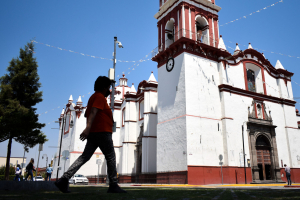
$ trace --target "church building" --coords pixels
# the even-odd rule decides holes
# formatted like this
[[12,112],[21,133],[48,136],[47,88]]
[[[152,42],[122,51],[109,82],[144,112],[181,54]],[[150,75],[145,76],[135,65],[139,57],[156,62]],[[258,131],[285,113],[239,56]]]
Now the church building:
[[[113,136],[117,161],[117,169],[119,174],[140,174],[155,173],[157,181],[163,176],[181,173],[181,178],[173,183],[205,184],[234,183],[257,183],[286,181],[283,165],[291,166],[292,182],[300,182],[300,113],[295,109],[296,101],[294,100],[291,81],[293,73],[285,70],[279,60],[274,67],[263,54],[254,49],[250,43],[248,49],[240,50],[238,43],[233,54],[227,51],[223,38],[219,34],[219,23],[218,14],[221,9],[214,0],[159,0],[159,11],[155,14],[158,30],[158,50],[151,59],[157,63],[158,73],[158,83],[152,73],[148,81],[142,81],[137,88],[127,86],[127,80],[124,76],[116,88],[116,93],[114,118],[117,123],[117,129]],[[70,125],[64,126],[63,147],[70,150],[70,157],[66,161],[66,168],[82,153],[85,144],[77,139],[85,126],[85,120],[83,116],[85,109],[79,101],[75,104],[70,99],[66,109],[62,114],[60,119],[67,118],[70,124],[73,120],[74,126],[70,130]],[[87,175],[97,174],[96,159],[103,158],[101,173],[105,173],[105,163],[102,153],[97,151],[91,160],[78,172]]]

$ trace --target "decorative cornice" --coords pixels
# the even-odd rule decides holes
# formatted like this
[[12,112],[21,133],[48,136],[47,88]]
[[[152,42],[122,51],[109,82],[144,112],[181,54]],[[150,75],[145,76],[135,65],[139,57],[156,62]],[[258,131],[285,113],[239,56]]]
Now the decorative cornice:
[[[289,79],[295,74],[293,73],[283,69],[275,69],[269,61],[259,52],[254,49],[247,49],[243,51],[240,51],[237,55],[232,55],[230,59],[225,59],[228,60],[230,60],[234,62],[235,63],[230,63],[227,61],[227,63],[231,66],[235,66],[245,61],[251,61],[256,62],[257,65],[263,66],[263,67],[269,74],[270,75],[275,78],[286,78],[279,75],[284,74],[282,75],[286,76],[287,80],[291,80]],[[252,59],[256,56],[257,60]],[[238,62],[235,61],[241,58]],[[250,56],[250,57],[248,56],[249,54]]]
[[300,128],[286,126],[285,128],[295,129],[299,129]]
[[132,122],[136,123],[138,121],[130,120],[126,120],[123,122]]
[[142,138],[155,138],[156,140],[157,136],[142,136]]
[[153,112],[145,112],[142,114],[156,114],[157,116],[157,113]]
[[226,119],[231,120],[235,120],[232,118],[226,117],[224,117],[222,118],[220,119],[222,120]]
[[232,54],[222,51],[219,49],[203,43],[197,42],[193,40],[188,38],[182,37],[169,46],[166,50],[159,52],[156,56],[152,58],[152,60],[158,63],[158,68],[166,64],[168,58],[172,57],[174,58],[185,52],[198,56],[212,60],[216,62],[219,62],[218,58],[223,55],[225,57]]
[[240,95],[252,98],[256,100],[267,101],[279,104],[282,104],[295,107],[296,102],[288,99],[286,99],[270,96],[259,93],[257,93],[245,90],[228,85],[224,84],[218,86],[221,93],[222,92],[229,92]]
[[136,142],[121,142],[124,144],[136,144]]

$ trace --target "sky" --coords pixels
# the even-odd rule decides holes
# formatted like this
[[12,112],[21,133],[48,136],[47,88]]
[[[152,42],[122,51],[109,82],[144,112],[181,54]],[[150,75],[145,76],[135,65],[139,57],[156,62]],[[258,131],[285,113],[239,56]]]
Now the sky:
[[[119,41],[123,43],[124,49],[117,49],[117,53],[116,76],[117,80],[124,72],[128,80],[129,87],[133,82],[136,87],[142,81],[148,79],[152,71],[157,79],[157,64],[151,60],[151,51],[158,46],[158,38],[157,21],[154,17],[159,8],[159,0],[132,0],[128,1],[120,0],[95,0],[81,1],[77,0],[51,1],[29,0],[1,0],[0,5],[0,42],[1,46],[0,63],[0,76],[4,75],[11,59],[18,57],[20,48],[24,47],[26,43],[35,40],[35,56],[39,65],[38,72],[42,86],[39,91],[43,91],[43,101],[36,105],[39,121],[47,125],[41,130],[46,134],[49,141],[45,143],[41,153],[39,167],[46,167],[46,162],[42,155],[47,154],[49,161],[54,155],[58,145],[59,125],[53,121],[57,121],[63,108],[72,94],[75,103],[80,94],[85,106],[93,90],[94,82],[98,76],[103,75],[107,76],[109,68],[113,67],[111,59],[114,46],[114,37],[117,36]],[[284,68],[293,73],[292,82],[294,97],[300,97],[300,66],[299,13],[300,1],[290,0],[263,0],[216,0],[216,5],[223,7],[219,14],[220,34],[223,38],[228,51],[232,53],[237,42],[241,50],[247,49],[249,41],[259,51],[264,53],[273,66],[280,60]],[[24,152],[22,145],[13,140],[11,157],[22,157]],[[38,156],[38,145],[25,154],[28,164],[29,158],[34,158],[37,164]],[[0,143],[0,156],[6,156],[8,141]],[[296,108],[300,109],[300,103],[297,103]],[[135,62],[122,62],[124,61],[137,61]],[[234,20],[233,23],[225,24]]]

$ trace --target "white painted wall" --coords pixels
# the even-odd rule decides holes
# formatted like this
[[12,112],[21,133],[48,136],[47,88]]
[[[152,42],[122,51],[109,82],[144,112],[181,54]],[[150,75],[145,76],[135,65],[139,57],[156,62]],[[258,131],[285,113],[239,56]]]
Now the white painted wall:
[[[174,69],[169,73],[164,65],[158,69],[158,114],[157,137],[157,171],[178,171],[187,170],[187,156],[186,154],[187,150],[186,127],[186,118],[184,117],[173,119],[186,114],[185,81],[185,52],[174,59],[175,60]],[[175,90],[177,85],[178,91]],[[164,122],[167,120],[171,120],[172,121]]]

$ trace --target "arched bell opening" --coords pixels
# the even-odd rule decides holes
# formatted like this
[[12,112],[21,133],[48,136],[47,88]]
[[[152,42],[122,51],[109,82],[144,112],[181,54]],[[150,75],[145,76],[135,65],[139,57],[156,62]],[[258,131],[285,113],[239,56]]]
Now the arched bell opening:
[[197,15],[195,22],[196,20],[196,40],[198,41],[206,44],[209,45],[209,26],[208,22],[204,17],[198,16]]
[[166,37],[165,45],[167,49],[171,44],[173,44],[175,40],[175,27],[174,25],[175,21],[173,18],[171,19],[166,23],[165,32],[165,39]]
[[263,181],[264,180],[272,180],[273,178],[273,173],[271,149],[271,145],[268,138],[263,135],[259,135],[256,140],[256,144],[257,162],[257,166],[259,170],[259,180]]

